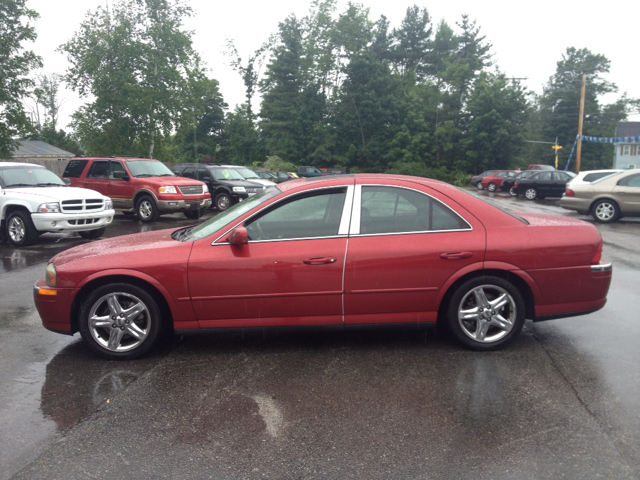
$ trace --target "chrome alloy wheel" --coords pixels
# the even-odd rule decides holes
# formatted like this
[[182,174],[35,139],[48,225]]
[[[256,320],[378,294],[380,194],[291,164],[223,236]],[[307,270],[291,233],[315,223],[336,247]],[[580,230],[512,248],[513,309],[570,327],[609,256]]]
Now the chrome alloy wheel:
[[477,342],[489,344],[498,341],[507,335],[513,329],[517,315],[517,311],[515,302],[511,295],[504,289],[496,285],[480,285],[467,293],[462,299],[458,308],[458,323],[465,335]]
[[19,243],[23,241],[26,235],[26,227],[24,221],[18,216],[14,216],[8,220],[8,232],[12,242]]
[[615,207],[609,202],[601,201],[603,202],[598,203],[595,209],[594,214],[597,219],[603,222],[609,222],[615,216],[616,212]]
[[126,352],[134,349],[141,345],[149,334],[152,322],[148,308],[140,299],[131,294],[123,292],[114,292],[103,296],[97,300],[91,308],[89,314],[89,331],[94,340],[102,347],[113,352]]
[[153,213],[153,205],[152,205],[150,200],[144,199],[139,203],[138,208],[139,213],[142,218],[147,219],[151,217]]
[[535,199],[537,195],[537,191],[533,188],[527,188],[524,194],[525,198],[529,200],[533,200]]

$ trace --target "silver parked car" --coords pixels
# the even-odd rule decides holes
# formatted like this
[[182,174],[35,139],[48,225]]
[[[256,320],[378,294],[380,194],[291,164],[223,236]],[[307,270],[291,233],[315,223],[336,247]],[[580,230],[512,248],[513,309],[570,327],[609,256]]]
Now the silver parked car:
[[604,223],[614,222],[624,216],[640,216],[640,170],[629,170],[602,178],[586,185],[567,186],[565,193],[562,197],[560,203],[563,208],[574,210],[586,215],[590,214],[598,221]]

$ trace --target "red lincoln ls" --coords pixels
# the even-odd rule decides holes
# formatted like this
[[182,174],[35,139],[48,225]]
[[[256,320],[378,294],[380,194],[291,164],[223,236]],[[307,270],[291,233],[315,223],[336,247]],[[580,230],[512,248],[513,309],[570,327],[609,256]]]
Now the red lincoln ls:
[[435,180],[403,176],[360,174],[293,180],[269,188],[197,226],[144,233],[92,242],[60,253],[47,264],[46,276],[35,284],[34,298],[45,328],[67,334],[79,332],[89,348],[110,359],[127,359],[143,355],[168,331],[219,329],[232,327],[341,326],[406,323],[421,327],[445,323],[464,346],[479,350],[493,350],[509,344],[520,332],[526,318],[537,321],[590,313],[604,307],[612,273],[611,264],[601,261],[602,239],[596,227],[584,221],[552,215],[505,211],[463,190]]

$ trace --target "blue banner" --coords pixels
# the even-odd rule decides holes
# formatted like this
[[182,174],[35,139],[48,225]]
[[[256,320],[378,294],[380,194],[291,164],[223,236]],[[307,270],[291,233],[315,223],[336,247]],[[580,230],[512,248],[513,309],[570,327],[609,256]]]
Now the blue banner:
[[626,143],[635,144],[640,143],[640,136],[624,137],[596,137],[580,135],[577,135],[572,149],[569,156],[565,169],[567,171],[570,163],[578,140],[600,143],[618,144],[622,144]]

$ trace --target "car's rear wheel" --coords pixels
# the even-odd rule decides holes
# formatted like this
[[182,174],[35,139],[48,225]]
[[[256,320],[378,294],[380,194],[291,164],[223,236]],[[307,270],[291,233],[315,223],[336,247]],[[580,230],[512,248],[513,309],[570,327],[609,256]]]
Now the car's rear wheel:
[[524,193],[525,198],[528,200],[533,200],[537,198],[537,192],[535,188],[527,188]]
[[148,195],[144,195],[137,200],[136,207],[136,213],[138,217],[141,221],[146,223],[155,221],[159,215],[158,208],[154,200]]
[[219,193],[215,198],[215,208],[219,211],[223,211],[227,209],[228,209],[231,204],[231,200],[230,196],[226,193]]
[[603,223],[611,223],[617,221],[620,217],[620,211],[618,206],[614,201],[603,199],[596,202],[592,207],[591,211],[592,215],[596,221]]
[[109,359],[129,359],[136,358],[146,353],[157,343],[165,329],[165,322],[155,299],[145,290],[135,285],[124,283],[112,283],[100,287],[95,290],[83,301],[79,319],[79,329],[82,337],[90,349],[100,355]]
[[29,213],[21,210],[15,210],[8,215],[6,219],[6,235],[10,242],[15,246],[28,246],[33,244],[37,241],[39,234],[34,225]]
[[87,231],[82,231],[77,233],[83,238],[86,239],[95,239],[101,237],[105,232],[107,227],[103,227],[98,229]]
[[481,182],[478,182],[476,185],[477,189],[479,190],[483,190],[484,187],[482,186]]
[[459,286],[453,294],[448,306],[447,318],[451,330],[458,340],[469,348],[477,350],[494,350],[505,346],[513,341],[519,334],[524,324],[525,318],[525,303],[522,295],[518,289],[507,280],[492,276],[485,276],[471,279]]
[[487,189],[490,192],[495,192],[497,188],[494,182],[488,184]]
[[518,195],[517,189],[515,187],[511,187],[509,190],[510,195],[513,197],[517,197]]

